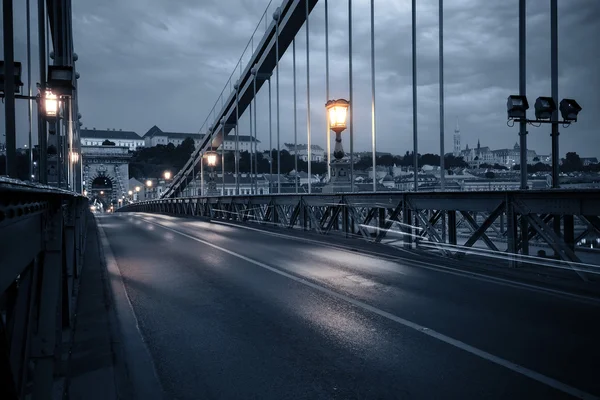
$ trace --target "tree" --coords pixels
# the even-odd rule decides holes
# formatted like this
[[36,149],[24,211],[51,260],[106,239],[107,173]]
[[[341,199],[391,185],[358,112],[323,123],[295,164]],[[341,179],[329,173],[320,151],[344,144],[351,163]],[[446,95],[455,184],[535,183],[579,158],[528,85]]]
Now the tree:
[[536,156],[536,157],[533,158],[534,163],[535,162],[539,162],[540,160],[540,158]]
[[420,166],[426,165],[435,166],[439,166],[440,164],[440,156],[436,154],[427,153],[420,156],[419,165]]
[[583,171],[583,163],[579,156],[576,152],[568,152],[563,162],[561,169],[564,172],[568,172]]
[[491,171],[487,171],[485,174],[485,177],[489,179],[494,179],[495,177],[495,173]]
[[109,140],[106,140],[102,142],[102,146],[115,146],[115,142],[113,142]]

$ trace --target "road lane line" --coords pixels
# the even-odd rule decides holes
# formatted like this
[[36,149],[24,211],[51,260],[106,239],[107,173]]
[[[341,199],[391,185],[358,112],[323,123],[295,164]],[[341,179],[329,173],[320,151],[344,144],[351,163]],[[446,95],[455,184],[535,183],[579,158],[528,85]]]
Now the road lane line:
[[[356,251],[363,255],[383,259],[387,261],[397,262],[401,262],[406,266],[425,269],[492,283],[498,284],[524,290],[528,290],[577,301],[596,306],[600,305],[600,300],[596,298],[563,291],[536,285],[488,275],[471,271],[464,270],[423,261],[403,258],[399,256],[384,254],[369,250],[357,248],[340,244],[324,243],[320,241],[312,239],[299,237],[276,232],[266,231],[262,229],[213,220],[209,223],[255,231],[265,234],[301,242],[312,243],[325,247],[341,250],[347,250]],[[415,255],[403,249],[394,249],[402,252],[406,252],[412,255]]]
[[267,270],[295,281],[323,293],[390,320],[417,331],[423,334],[484,359],[541,383],[580,399],[600,399],[600,398],[552,378],[482,350],[433,330],[380,309],[312,282],[308,280],[283,271],[259,261],[201,239],[178,230],[167,227],[159,223],[146,220],[146,222],[156,225],[164,229],[211,247]]
[[123,349],[125,353],[126,368],[132,383],[135,399],[160,400],[164,398],[163,391],[151,354],[140,330],[138,321],[132,304],[128,294],[118,265],[105,232],[98,218],[97,225],[101,242],[104,261],[109,274],[109,281],[112,298],[119,326],[120,335],[123,339]]

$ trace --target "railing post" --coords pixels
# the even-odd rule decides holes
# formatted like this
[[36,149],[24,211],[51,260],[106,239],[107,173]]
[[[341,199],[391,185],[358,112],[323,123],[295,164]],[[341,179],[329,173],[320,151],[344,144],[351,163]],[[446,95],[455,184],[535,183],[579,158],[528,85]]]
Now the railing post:
[[402,231],[404,232],[403,239],[405,249],[406,248],[412,248],[412,237],[413,233],[412,224],[412,213],[408,204],[408,200],[406,195],[404,195],[403,204],[403,209],[402,213],[403,221]]
[[564,240],[570,250],[573,251],[575,250],[575,246],[574,225],[574,215],[563,215],[564,233]]
[[32,349],[32,357],[35,361],[33,376],[33,387],[32,400],[49,399],[52,393],[55,362],[55,354],[57,339],[57,318],[61,294],[62,252],[63,246],[62,239],[63,235],[62,228],[62,208],[60,204],[56,204],[56,208],[49,218],[45,235],[45,245],[41,275],[39,312],[37,326]]
[[[379,226],[379,230],[381,231],[385,230],[386,222],[385,217],[386,219],[386,209],[384,208],[379,208],[378,213],[379,213],[378,220]],[[378,232],[376,232],[374,236],[375,237],[377,237]]]
[[457,243],[457,236],[456,215],[456,211],[452,210],[451,210],[447,212],[448,214],[448,232],[449,244],[454,245],[458,244]]
[[73,294],[73,287],[74,271],[76,267],[75,232],[77,205],[77,199],[73,199],[67,203],[64,219],[63,241],[64,255],[63,276],[62,311],[62,321],[63,327],[71,327],[71,298]]
[[512,257],[509,256],[509,267],[516,267],[516,260],[515,260],[517,244],[517,219],[514,208],[513,200],[512,196],[507,196],[506,201],[506,207],[507,229],[507,248],[509,255],[512,255]]

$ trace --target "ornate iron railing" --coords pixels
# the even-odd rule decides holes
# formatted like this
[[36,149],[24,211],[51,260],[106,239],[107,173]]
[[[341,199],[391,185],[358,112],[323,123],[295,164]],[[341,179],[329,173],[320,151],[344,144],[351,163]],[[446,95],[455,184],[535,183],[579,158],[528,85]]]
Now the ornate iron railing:
[[119,210],[205,217],[217,220],[225,220],[293,228],[325,234],[340,234],[359,237],[376,242],[386,242],[432,249],[456,257],[472,251],[527,257],[532,247],[550,250],[558,258],[577,270],[586,268],[577,253],[576,244],[584,237],[600,237],[600,190],[556,191],[470,192],[396,192],[323,195],[319,194],[181,198],[152,200],[129,205]]

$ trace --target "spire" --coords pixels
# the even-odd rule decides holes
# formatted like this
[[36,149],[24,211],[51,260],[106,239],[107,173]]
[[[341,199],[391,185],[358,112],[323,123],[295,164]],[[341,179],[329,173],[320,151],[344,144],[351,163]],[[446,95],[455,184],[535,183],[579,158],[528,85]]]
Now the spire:
[[480,145],[480,141],[478,138],[477,149],[479,150],[481,146]]
[[459,133],[460,131],[459,126],[458,117],[456,117],[456,122],[455,133]]

